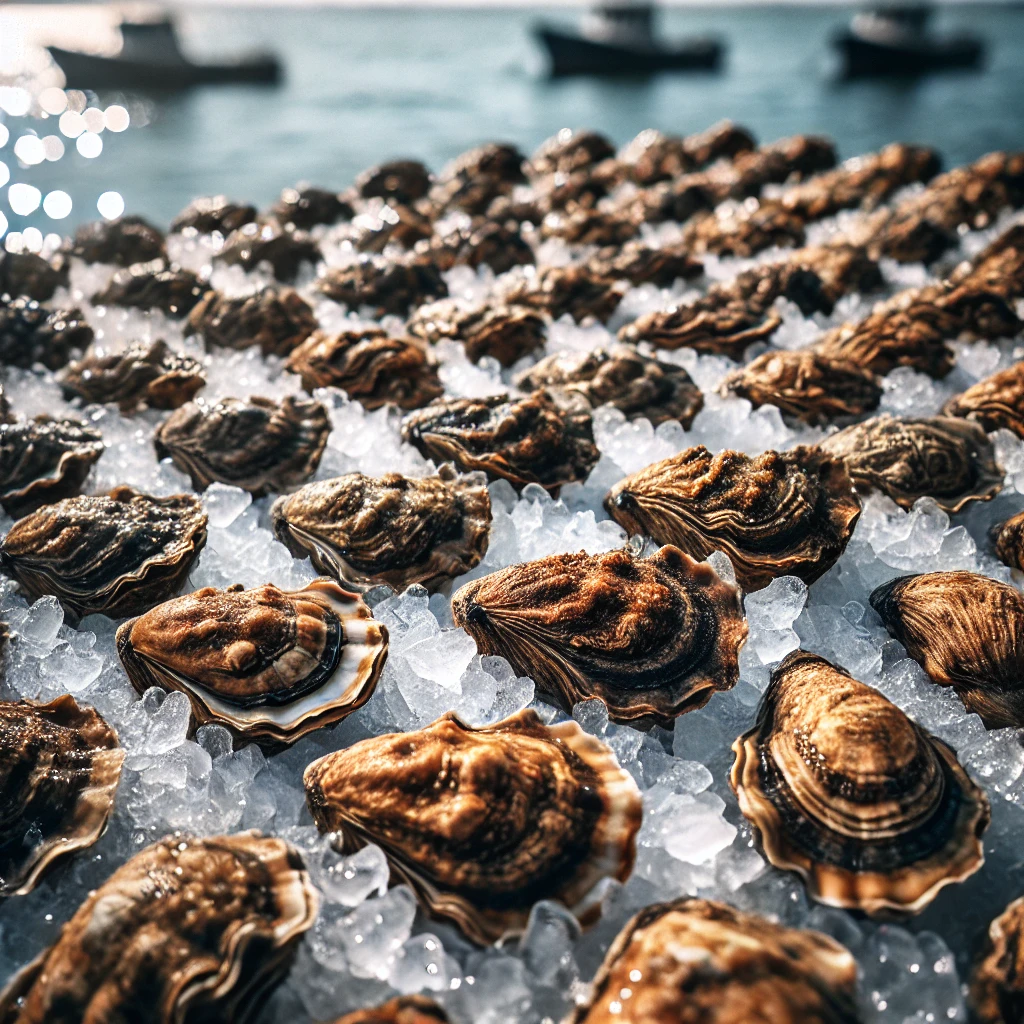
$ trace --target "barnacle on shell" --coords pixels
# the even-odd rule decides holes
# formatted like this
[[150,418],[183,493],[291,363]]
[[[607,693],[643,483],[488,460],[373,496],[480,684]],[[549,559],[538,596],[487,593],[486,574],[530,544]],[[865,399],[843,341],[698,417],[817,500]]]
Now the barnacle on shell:
[[969,418],[977,422],[987,431],[1006,429],[1024,438],[1024,362],[1019,362],[978,382],[949,400],[942,410],[945,415]]

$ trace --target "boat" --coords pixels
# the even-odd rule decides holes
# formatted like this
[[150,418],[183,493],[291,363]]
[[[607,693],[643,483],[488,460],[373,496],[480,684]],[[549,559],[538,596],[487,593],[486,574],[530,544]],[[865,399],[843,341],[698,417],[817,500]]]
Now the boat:
[[119,26],[123,42],[120,51],[114,54],[89,53],[65,49],[54,45],[47,46],[50,55],[64,73],[67,88],[88,89],[121,89],[176,90],[201,85],[229,83],[253,83],[276,84],[281,80],[281,64],[274,55],[263,53],[244,56],[223,63],[199,63],[189,60],[181,51],[173,22],[167,15],[145,20],[123,20]]
[[966,33],[936,35],[928,32],[928,22],[932,13],[931,7],[923,4],[878,7],[855,15],[849,28],[837,35],[834,41],[844,58],[844,72],[849,77],[892,75],[913,75],[949,69],[977,67],[981,62],[984,50],[983,42],[976,36]]
[[584,19],[578,31],[547,23],[538,23],[533,33],[546,49],[550,60],[550,71],[553,76],[586,75],[646,75],[669,71],[714,70],[720,65],[724,47],[715,38],[692,38],[670,42],[659,41],[655,28],[655,7],[653,3],[617,1],[595,6]]

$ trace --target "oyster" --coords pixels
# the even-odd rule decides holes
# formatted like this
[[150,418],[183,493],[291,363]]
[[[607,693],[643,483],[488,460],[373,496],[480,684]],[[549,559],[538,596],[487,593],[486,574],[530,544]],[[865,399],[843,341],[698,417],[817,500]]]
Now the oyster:
[[163,1024],[203,1020],[240,1024],[253,1021],[263,1009],[265,997],[287,974],[302,935],[315,923],[319,900],[298,852],[283,840],[248,833],[199,839],[177,832],[137,853],[88,896],[48,950],[16,975],[0,995],[1,1024],[54,1024],[58,1022],[141,1021]]
[[434,263],[444,271],[454,266],[489,267],[497,274],[505,273],[515,266],[533,264],[535,260],[533,249],[525,240],[519,230],[502,223],[486,221],[466,229],[453,232],[433,241],[427,251]]
[[670,902],[653,904],[636,914],[614,940],[593,982],[590,997],[568,1017],[566,1024],[753,1024],[860,1024],[855,998],[857,966],[852,954],[832,938],[814,931],[789,928],[718,902],[685,896]]
[[668,136],[655,129],[645,129],[624,146],[617,156],[626,167],[630,179],[640,185],[649,185],[676,178],[697,169],[698,164],[687,148],[686,140],[676,136]]
[[171,600],[121,624],[116,633],[118,654],[132,683],[140,694],[153,685],[185,693],[191,704],[194,724],[223,724],[239,740],[289,745],[311,731],[341,721],[371,698],[387,656],[387,628],[374,621],[362,600],[330,579],[318,578],[301,590],[283,591],[270,583],[247,591],[236,585],[223,590],[207,587]]
[[1024,898],[1018,898],[1010,903],[1001,914],[991,922],[985,942],[976,960],[970,983],[969,1003],[972,1014],[971,1019],[978,1024],[1017,1024],[1024,1014],[1024,965],[1021,961],[1022,949],[1022,928],[1024,924]]
[[566,174],[588,168],[615,155],[615,148],[607,137],[595,131],[575,131],[564,129],[542,143],[532,156],[530,162],[532,173],[538,175],[559,173]]
[[166,257],[165,239],[161,231],[140,217],[130,215],[107,221],[96,221],[81,225],[76,231],[70,250],[71,254],[88,263],[114,264],[124,267]]
[[183,406],[166,419],[156,431],[154,441],[159,459],[170,457],[178,468],[189,474],[196,489],[202,490],[215,481],[243,488],[258,496],[274,491],[286,492],[302,484],[316,472],[330,431],[330,423],[325,407],[317,401],[287,396],[278,402],[255,395],[246,400],[229,397],[212,404],[200,399]]
[[950,417],[895,418],[887,414],[851,426],[825,439],[820,446],[827,453],[843,460],[854,483],[860,491],[880,490],[902,507],[909,509],[919,497],[931,496],[945,512],[957,512],[971,500],[989,500],[1003,488],[1004,471],[995,461],[994,447],[983,430],[975,424]]
[[511,305],[521,305],[545,312],[555,321],[567,313],[579,322],[590,316],[605,323],[616,310],[628,288],[628,282],[603,276],[587,266],[549,266],[540,269],[533,275],[512,286],[504,296],[504,301]]
[[354,216],[355,210],[349,202],[333,191],[307,186],[298,188],[285,188],[270,212],[271,216],[287,227],[307,230],[321,224],[331,225],[340,220],[349,220]]
[[1004,564],[1017,569],[1024,569],[1024,512],[1020,512],[1005,521],[993,527],[992,538],[996,555]]
[[570,721],[548,726],[531,710],[524,710],[496,724],[473,728],[450,712],[423,730],[368,739],[312,762],[303,773],[308,805],[321,832],[339,832],[346,851],[376,842],[387,854],[393,874],[412,885],[424,907],[433,915],[453,922],[470,938],[482,945],[523,930],[532,903],[545,899],[558,899],[583,920],[597,916],[598,908],[588,897],[596,883],[609,876],[625,881],[632,869],[641,814],[641,798],[632,777],[619,767],[611,750]]
[[16,517],[28,514],[43,505],[78,493],[91,468],[103,454],[105,446],[100,432],[77,421],[40,418],[32,421],[0,424],[0,503],[9,515]]
[[491,521],[490,497],[482,477],[458,477],[450,465],[444,464],[434,477],[408,478],[394,472],[375,479],[356,472],[306,485],[294,493],[277,499],[271,511],[275,533],[297,559],[309,557],[318,570],[359,589],[383,582],[399,592],[416,583],[431,590],[475,567],[486,552]]
[[980,868],[984,859],[981,837],[991,818],[988,800],[959,764],[953,749],[923,730],[880,693],[818,656],[799,650],[788,655],[773,672],[754,727],[732,744],[736,757],[730,779],[744,815],[756,826],[766,856],[774,866],[800,874],[812,898],[827,905],[885,915],[920,913],[943,887],[966,879]]
[[436,361],[423,344],[412,339],[393,337],[379,327],[348,328],[334,334],[317,330],[292,352],[285,367],[301,376],[305,388],[311,392],[320,387],[337,387],[371,411],[391,402],[404,410],[420,408],[443,394],[444,388],[439,378]]
[[0,365],[28,368],[39,362],[54,372],[66,364],[75,350],[84,350],[93,341],[94,333],[79,309],[51,310],[41,306],[35,300],[22,296],[5,303],[0,302]]
[[174,352],[162,339],[151,343],[135,342],[122,351],[110,353],[99,347],[92,349],[84,358],[69,365],[59,377],[65,396],[81,398],[87,404],[117,403],[123,413],[131,413],[143,404],[155,409],[175,409],[189,401],[206,383],[202,367],[194,358]]
[[977,422],[987,431],[1006,429],[1024,438],[1024,362],[1019,362],[978,382],[947,402],[942,411],[947,416],[966,417]]
[[542,348],[547,334],[544,317],[530,309],[511,306],[483,306],[468,310],[456,300],[447,299],[422,306],[413,314],[408,323],[410,333],[434,344],[448,338],[462,342],[467,357],[474,363],[486,355],[494,358],[505,367],[511,366],[523,356]]
[[323,257],[318,246],[310,236],[300,231],[289,231],[270,225],[250,223],[232,233],[226,240],[223,248],[215,258],[216,262],[240,266],[247,271],[254,271],[263,263],[269,264],[275,280],[282,282],[294,282],[303,264],[317,265]]
[[352,1012],[338,1019],[334,1024],[448,1024],[449,1019],[441,1007],[427,997],[420,995],[409,995],[396,997],[377,1007]]
[[258,346],[265,355],[287,355],[318,328],[318,322],[310,306],[293,288],[268,288],[243,296],[226,296],[212,290],[207,292],[188,316],[188,332],[200,334],[207,345],[235,349]]
[[804,245],[806,238],[804,221],[776,200],[765,200],[752,207],[742,205],[732,209],[723,207],[693,219],[684,230],[682,242],[698,255],[712,253],[720,256],[751,257],[769,248],[776,247],[790,248]]
[[685,150],[696,166],[700,167],[723,158],[731,160],[739,154],[756,149],[756,142],[753,136],[747,129],[728,120],[723,120],[700,132],[687,136],[683,140]]
[[143,310],[158,309],[172,317],[185,317],[199,301],[205,291],[205,285],[195,273],[160,259],[145,263],[139,263],[115,272],[106,288],[91,298],[94,304],[138,308]]
[[0,250],[0,299],[24,297],[43,302],[52,298],[58,287],[67,285],[69,280],[69,264],[61,253],[48,260],[37,254],[29,252],[12,253]]
[[346,266],[330,268],[314,285],[323,295],[354,310],[367,306],[373,308],[373,315],[378,318],[387,314],[405,315],[410,308],[434,298],[447,297],[448,291],[441,273],[428,256],[416,255],[400,260],[388,260],[381,257],[365,257]]
[[667,420],[677,420],[688,430],[704,403],[703,394],[683,368],[639,353],[633,346],[615,345],[608,349],[595,349],[589,352],[560,352],[547,357],[518,376],[515,384],[524,391],[556,386],[580,394],[595,408],[607,403],[624,412],[631,419],[645,416],[655,426]]
[[368,169],[361,173],[356,180],[355,187],[360,196],[367,199],[377,197],[402,203],[412,203],[427,196],[431,183],[431,175],[426,166],[417,160],[402,159],[388,162]]
[[968,711],[978,714],[989,729],[1024,725],[1024,595],[1014,587],[973,572],[955,571],[903,576],[881,585],[871,593],[870,602],[889,632],[906,648],[908,655],[920,663],[934,683],[953,687]]
[[703,272],[703,264],[692,256],[684,245],[669,245],[655,248],[641,241],[630,241],[621,246],[609,246],[598,251],[588,262],[589,269],[598,277],[623,278],[635,286],[648,283],[667,288],[679,279],[688,280],[700,276]]
[[170,229],[172,233],[193,229],[202,235],[217,232],[225,236],[247,223],[255,221],[257,216],[257,209],[249,204],[240,204],[230,201],[224,194],[211,197],[200,197],[188,204],[171,222]]
[[675,544],[695,558],[705,558],[720,549],[731,558],[740,584],[748,591],[763,589],[776,577],[794,574],[809,584],[825,573],[842,555],[860,513],[860,503],[843,462],[812,446],[798,446],[784,452],[767,451],[755,457],[729,450],[713,456],[704,446],[696,446],[626,477],[611,489],[603,502],[610,515],[632,534],[646,534],[660,544]]
[[479,653],[506,657],[518,673],[533,676],[539,690],[568,711],[581,700],[601,698],[615,722],[670,725],[678,715],[705,705],[715,691],[732,689],[739,677],[738,652],[748,633],[737,589],[721,580],[709,565],[695,561],[675,547],[666,546],[644,560],[623,549],[594,556],[583,553],[559,555],[509,567],[463,585],[452,598],[452,616],[476,641]]
[[636,236],[639,230],[639,220],[630,213],[585,207],[571,204],[563,210],[553,211],[544,218],[541,227],[541,233],[544,238],[559,237],[571,245],[594,245],[619,247]]
[[64,695],[49,703],[0,701],[0,791],[4,809],[0,839],[0,897],[23,895],[34,889],[43,874],[55,861],[94,844],[104,830],[112,810],[124,758],[116,733],[93,708],[79,706],[71,695]]
[[556,493],[562,484],[584,480],[597,462],[600,454],[593,440],[593,426],[588,404],[577,396],[573,402],[542,390],[520,399],[499,395],[475,399],[449,399],[437,401],[404,417],[401,436],[434,462],[452,461],[462,471],[484,470],[491,479],[506,479],[518,487],[535,482]]
[[0,544],[0,570],[17,580],[32,599],[51,593],[77,618],[98,612],[113,618],[139,614],[177,592],[206,541],[207,517],[198,499],[186,493],[158,499],[125,487],[118,487],[107,496],[80,496],[49,504],[15,523]]

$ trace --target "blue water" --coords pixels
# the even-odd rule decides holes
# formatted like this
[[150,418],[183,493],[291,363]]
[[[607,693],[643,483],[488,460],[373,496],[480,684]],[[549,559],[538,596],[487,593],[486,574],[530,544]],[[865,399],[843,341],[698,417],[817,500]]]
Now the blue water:
[[[666,35],[713,32],[727,39],[730,51],[722,74],[662,76],[648,81],[546,80],[529,28],[539,16],[571,23],[578,15],[574,9],[194,9],[182,17],[183,36],[193,52],[207,54],[261,46],[278,50],[287,68],[281,88],[219,86],[152,101],[150,123],[117,136],[104,133],[105,151],[95,162],[70,151],[63,160],[13,173],[45,191],[63,187],[76,201],[72,218],[52,226],[38,213],[33,221],[47,231],[95,216],[95,197],[109,188],[122,192],[128,206],[164,222],[196,194],[220,192],[266,205],[282,187],[300,181],[342,187],[363,167],[387,157],[415,155],[435,167],[471,144],[494,138],[514,140],[528,150],[561,126],[600,128],[621,143],[647,125],[673,132],[691,132],[725,116],[741,121],[766,140],[799,131],[828,133],[846,157],[897,139],[936,145],[953,164],[994,148],[1024,147],[1024,7],[957,6],[941,10],[935,28],[971,27],[990,43],[987,66],[981,73],[955,73],[914,81],[840,83],[830,65],[829,36],[850,19],[849,8],[779,7],[678,9],[666,12],[662,23]],[[54,130],[29,118],[7,119],[13,135],[21,127]],[[15,228],[27,224],[2,207]],[[11,161],[9,144],[0,158]]]

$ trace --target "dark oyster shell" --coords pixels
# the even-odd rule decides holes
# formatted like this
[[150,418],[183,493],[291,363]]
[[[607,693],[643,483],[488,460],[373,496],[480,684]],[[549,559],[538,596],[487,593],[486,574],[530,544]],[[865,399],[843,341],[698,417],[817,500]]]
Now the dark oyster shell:
[[460,477],[445,463],[434,477],[408,478],[394,472],[375,479],[356,473],[308,484],[291,495],[278,498],[271,511],[275,533],[296,558],[310,557],[314,567],[344,583],[360,589],[383,582],[399,592],[416,583],[431,590],[475,567],[486,553],[491,521],[490,497],[482,478]]
[[971,500],[989,500],[1003,488],[1004,471],[995,461],[994,447],[983,430],[975,424],[949,417],[896,418],[886,414],[849,427],[827,438],[821,445],[822,450],[844,461],[854,483],[860,491],[880,490],[903,508],[910,508],[919,497],[930,496],[947,512],[957,512]]
[[387,854],[393,874],[410,884],[429,913],[453,922],[471,939],[483,945],[523,930],[533,902],[556,898],[584,920],[597,916],[597,907],[587,898],[597,881],[609,876],[625,881],[632,869],[642,804],[633,778],[619,767],[611,750],[570,721],[547,726],[529,709],[495,724],[473,729],[450,713],[417,732],[374,737],[314,761],[304,773],[308,807],[321,832],[340,832],[346,850],[376,842]]
[[[434,228],[430,218],[415,208],[393,202],[386,204],[380,199],[372,201],[357,222],[350,225],[340,238],[351,243],[356,250],[363,253],[382,253],[389,247],[399,246],[406,249],[416,248],[429,250],[430,258],[438,265],[453,265],[456,256],[455,252],[444,247],[440,241],[433,238]],[[422,244],[434,239],[431,245]]]
[[504,301],[511,305],[526,306],[545,312],[555,320],[568,313],[578,322],[590,317],[606,323],[620,303],[628,286],[623,280],[606,277],[585,266],[544,267],[509,289],[504,296]]
[[1012,568],[1024,569],[1024,510],[1000,524],[995,525],[992,530],[992,537],[995,553],[1002,562]]
[[287,369],[300,375],[306,389],[310,391],[323,387],[338,387],[371,411],[391,402],[404,410],[420,408],[442,395],[444,388],[439,378],[436,360],[422,343],[408,338],[393,337],[380,327],[346,329],[336,333],[316,331],[291,353],[286,364]]
[[947,402],[943,409],[944,415],[968,418],[978,423],[987,431],[1006,429],[1024,438],[1024,362],[1019,362],[978,382]]
[[822,136],[798,134],[737,154],[730,163],[721,168],[722,176],[730,180],[731,186],[729,194],[736,199],[759,194],[764,185],[798,179],[833,168],[837,160],[835,146],[831,140]]
[[105,289],[92,297],[93,304],[140,308],[144,310],[159,309],[171,317],[186,317],[203,295],[206,286],[195,273],[173,264],[168,264],[162,258],[147,263],[139,263],[118,271],[113,276]]
[[97,346],[82,359],[70,364],[59,377],[65,396],[81,398],[86,404],[116,402],[123,413],[131,413],[143,404],[155,409],[175,409],[189,401],[206,383],[202,367],[194,358],[173,351],[163,339],[149,343],[135,342],[121,352],[108,353]]
[[446,338],[462,342],[468,359],[475,362],[485,356],[494,358],[505,367],[511,366],[522,357],[542,347],[546,336],[546,323],[542,316],[530,309],[512,306],[483,306],[467,310],[456,300],[448,299],[422,306],[413,314],[408,323],[410,333],[434,344]]
[[969,1004],[972,1014],[971,1019],[978,1024],[1017,1024],[1024,1014],[1024,964],[1021,959],[1024,949],[1021,934],[1024,923],[1024,897],[1011,902],[1000,915],[991,922],[985,942],[976,959],[970,983]]
[[289,283],[294,282],[304,263],[314,267],[321,261],[322,255],[316,242],[309,236],[300,231],[283,230],[270,225],[248,224],[232,233],[226,240],[224,247],[216,257],[216,261],[230,265],[238,265],[247,271],[255,270],[264,262],[270,264],[274,278],[278,281]]
[[355,212],[351,204],[337,193],[323,189],[307,186],[295,188],[285,188],[270,211],[271,216],[288,227],[306,230],[321,224],[331,225],[340,220],[352,219]]
[[444,271],[460,264],[476,268],[482,265],[488,266],[497,274],[505,273],[515,266],[532,264],[536,261],[533,250],[517,229],[498,222],[486,221],[463,231],[456,231],[434,241],[427,251],[435,264]]
[[683,141],[686,152],[697,166],[702,166],[723,158],[731,159],[742,153],[755,149],[756,142],[753,136],[747,129],[728,120],[723,120],[702,131],[685,137]]
[[707,214],[693,220],[684,232],[683,241],[696,254],[713,253],[721,256],[750,257],[770,247],[794,247],[803,245],[806,239],[803,219],[790,211],[777,200],[764,200],[752,207],[742,205],[731,208],[721,207],[713,213]]
[[217,232],[226,235],[248,223],[256,221],[257,212],[256,207],[249,204],[240,204],[230,201],[224,194],[211,197],[201,197],[194,200],[183,209],[171,222],[170,229],[172,233],[191,228],[202,234]]
[[389,162],[369,168],[360,174],[355,183],[356,191],[364,198],[378,197],[403,203],[410,203],[425,197],[430,189],[431,177],[429,170],[418,160],[402,159]]
[[532,172],[536,175],[559,173],[567,174],[589,167],[615,155],[615,148],[607,137],[594,130],[573,131],[564,129],[542,143],[532,156],[530,162]]
[[944,886],[964,880],[980,868],[984,860],[981,836],[991,819],[988,799],[960,765],[952,748],[924,731],[881,694],[820,657],[798,649],[787,656],[773,672],[759,709],[756,726],[735,741],[731,782],[744,815],[756,826],[764,852],[773,866],[798,872],[813,899],[830,906],[860,910],[872,915],[915,914],[924,909]]
[[271,584],[245,591],[239,585],[223,590],[207,587],[164,603],[120,625],[116,635],[119,658],[139,694],[152,686],[184,692],[190,702],[195,725],[215,723],[227,727],[238,740],[289,745],[311,731],[341,721],[372,696],[387,656],[388,630],[371,618],[369,609],[357,595],[342,588],[333,580],[318,578],[301,590],[286,592]]
[[405,315],[410,308],[434,298],[447,297],[447,287],[437,267],[425,256],[415,256],[401,261],[367,257],[346,266],[330,268],[316,283],[316,287],[323,295],[352,309],[371,307],[376,318],[388,314]]
[[111,875],[101,887],[89,894],[51,947],[14,977],[0,996],[1,1024],[55,1024],[59,1021],[144,1021],[161,1024],[203,1020],[242,1024],[253,1021],[263,1009],[266,996],[286,976],[301,937],[315,922],[319,900],[298,852],[284,841],[251,832],[203,839],[176,833],[144,849]]
[[166,257],[165,241],[161,231],[140,217],[130,215],[108,221],[95,221],[80,226],[76,231],[70,250],[71,254],[89,263],[115,264],[124,267]]
[[524,390],[558,387],[580,394],[595,408],[607,403],[613,405],[631,418],[645,417],[655,425],[671,419],[677,420],[688,430],[704,403],[703,394],[682,367],[640,354],[633,346],[617,345],[607,349],[596,349],[589,352],[565,352],[548,356],[518,376],[516,386]]
[[69,276],[68,262],[61,253],[48,260],[37,254],[28,252],[12,253],[0,251],[0,300],[22,296],[41,302],[48,301],[60,286],[68,284]]
[[815,931],[791,929],[722,903],[684,896],[676,901],[650,905],[632,918],[613,943],[595,977],[589,999],[569,1016],[567,1024],[732,1024],[770,1021],[774,1024],[857,1024],[861,1019],[855,1000],[857,965],[851,954],[835,940]]
[[462,586],[452,599],[453,618],[476,640],[479,653],[506,657],[517,672],[532,675],[540,691],[568,711],[580,700],[601,698],[615,722],[671,725],[674,717],[705,705],[715,691],[731,689],[739,678],[738,651],[748,634],[737,589],[721,580],[709,565],[696,562],[674,546],[667,546],[643,560],[624,550],[593,556],[582,553],[555,556],[509,567]]
[[639,230],[639,220],[629,213],[580,206],[570,203],[564,210],[551,211],[544,219],[541,226],[542,238],[558,237],[573,245],[583,245],[620,246],[635,236]]
[[969,712],[978,714],[987,727],[1024,726],[1024,596],[1016,588],[973,572],[955,571],[903,576],[877,587],[869,600],[888,630],[922,666],[934,683],[953,687]]
[[17,580],[32,599],[52,593],[76,617],[99,612],[113,618],[139,614],[177,592],[206,541],[207,517],[198,499],[186,493],[158,499],[126,487],[118,487],[107,496],[79,496],[48,505],[15,523],[0,544],[0,569]]
[[731,558],[740,584],[748,591],[762,589],[778,576],[795,575],[809,584],[825,573],[842,555],[862,508],[842,460],[830,456],[816,447],[798,446],[784,452],[767,451],[756,457],[729,450],[713,456],[704,446],[697,446],[654,464],[620,481],[609,491],[604,503],[610,515],[631,533],[647,534],[660,544],[675,544],[695,558],[705,558],[716,550],[722,550]]
[[201,335],[206,344],[236,349],[258,346],[265,355],[287,355],[317,329],[318,323],[311,306],[292,288],[277,289],[267,287],[251,295],[230,297],[212,290],[207,292],[188,317],[188,331]]
[[227,398],[212,404],[200,399],[184,405],[164,421],[156,431],[154,441],[159,459],[170,457],[178,468],[189,474],[196,489],[203,490],[214,480],[242,488],[258,496],[274,491],[287,492],[308,480],[317,470],[331,428],[326,409],[317,401],[287,396],[279,402],[253,395],[247,400]]
[[44,705],[33,701],[0,702],[0,793],[4,809],[0,842],[0,898],[30,893],[53,862],[94,844],[104,830],[112,810],[124,756],[115,732],[92,707],[80,707],[69,694]]
[[39,362],[54,372],[67,364],[74,350],[85,350],[93,339],[94,333],[79,309],[51,310],[41,306],[35,300],[22,296],[5,303],[0,300],[0,365],[28,368]]
[[634,285],[649,283],[662,287],[669,287],[678,279],[690,280],[703,274],[703,264],[692,256],[687,248],[681,245],[654,247],[642,241],[629,241],[621,246],[612,246],[599,250],[588,262],[589,269],[599,277],[624,278]]
[[640,185],[650,185],[660,181],[670,180],[697,169],[698,164],[688,149],[685,139],[675,136],[668,136],[655,129],[645,129],[624,146],[618,155],[619,160],[627,167],[629,178]]
[[443,1009],[430,999],[421,995],[398,996],[379,1006],[352,1012],[338,1019],[334,1024],[448,1024],[449,1019]]
[[463,153],[444,169],[430,194],[431,201],[438,211],[461,210],[472,215],[487,214],[494,203],[509,195],[515,185],[527,181],[524,172],[525,157],[514,145],[491,142]]
[[536,482],[555,493],[562,484],[585,479],[601,454],[593,441],[592,421],[588,404],[577,397],[575,401],[557,400],[550,391],[538,391],[521,399],[499,395],[476,399],[451,399],[438,401],[405,417],[401,436],[434,462],[452,461],[462,471],[484,470],[491,479],[506,479],[518,486]]
[[0,424],[0,504],[13,517],[26,515],[43,505],[78,493],[92,466],[102,455],[105,447],[101,434],[93,428],[76,421],[41,418],[33,421]]

